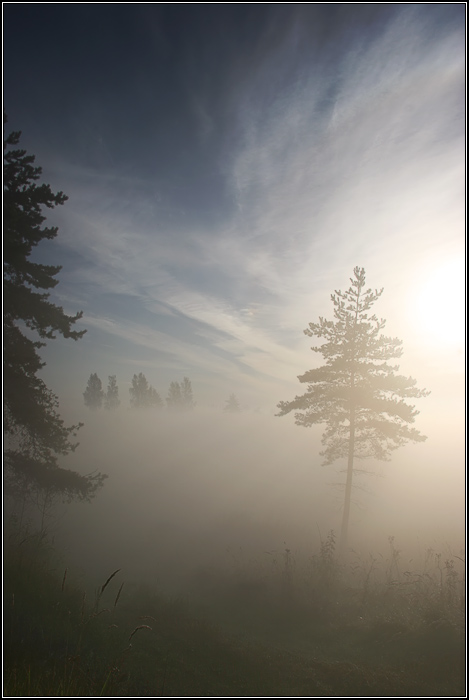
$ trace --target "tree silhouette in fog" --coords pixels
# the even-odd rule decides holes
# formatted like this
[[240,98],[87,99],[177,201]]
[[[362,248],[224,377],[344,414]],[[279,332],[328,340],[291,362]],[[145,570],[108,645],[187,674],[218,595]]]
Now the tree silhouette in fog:
[[288,402],[280,401],[278,417],[295,410],[295,424],[306,427],[323,423],[327,426],[322,437],[324,464],[328,465],[341,458],[347,458],[344,508],[341,532],[341,550],[345,549],[348,533],[351,496],[355,459],[374,458],[388,461],[390,452],[410,441],[421,442],[427,439],[415,429],[410,427],[418,413],[413,406],[406,404],[404,399],[425,397],[430,393],[416,388],[416,380],[396,374],[400,366],[387,364],[387,360],[402,356],[402,340],[381,335],[386,320],[378,320],[375,315],[368,316],[368,312],[384,291],[365,289],[365,270],[355,266],[351,286],[346,292],[336,291],[331,297],[333,303],[335,321],[328,321],[320,316],[319,323],[310,323],[304,333],[311,337],[324,338],[326,343],[311,350],[322,355],[326,362],[322,367],[310,370],[297,378],[308,386],[306,393]]
[[56,277],[62,267],[35,263],[29,258],[35,247],[43,240],[53,240],[57,235],[58,227],[44,227],[43,207],[51,208],[64,204],[67,198],[61,191],[54,195],[48,184],[38,184],[43,169],[34,165],[35,157],[18,148],[21,132],[12,132],[4,142],[4,228],[3,249],[4,271],[4,424],[5,444],[4,461],[6,490],[15,497],[41,499],[44,504],[61,495],[67,498],[89,499],[103,483],[104,475],[82,476],[76,472],[61,468],[58,463],[59,457],[74,451],[77,445],[73,440],[81,424],[66,427],[58,412],[59,400],[37,374],[45,364],[41,361],[38,350],[59,333],[65,338],[80,339],[86,331],[73,330],[73,326],[82,316],[81,311],[73,316],[66,315],[61,307],[55,305],[49,300],[50,292],[58,283]]
[[97,409],[102,407],[104,396],[104,394],[101,381],[96,373],[90,375],[85,392],[83,393],[85,405],[91,409]]
[[238,400],[234,393],[232,393],[229,397],[225,403],[224,412],[233,413],[237,413],[241,411]]
[[104,408],[108,410],[113,410],[117,408],[120,404],[117,382],[115,374],[108,377],[108,385],[106,393],[104,396]]
[[191,410],[195,407],[195,403],[193,399],[193,395],[191,381],[186,377],[184,377],[181,386],[181,391],[183,400],[183,404],[184,410]]
[[181,388],[179,382],[171,382],[166,400],[167,406],[169,410],[180,410],[182,406],[182,397]]
[[129,390],[130,396],[130,403],[133,408],[155,408],[162,407],[163,403],[161,398],[157,391],[149,384],[144,374],[139,372],[139,375],[134,374],[132,380],[132,385]]
[[174,411],[186,411],[194,409],[195,404],[193,400],[193,395],[191,381],[186,377],[184,377],[182,383],[176,382],[171,382],[166,400],[168,409]]

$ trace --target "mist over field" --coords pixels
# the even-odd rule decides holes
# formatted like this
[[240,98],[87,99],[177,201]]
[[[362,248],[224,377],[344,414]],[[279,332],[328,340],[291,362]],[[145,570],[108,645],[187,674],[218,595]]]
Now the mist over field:
[[[67,465],[84,473],[96,468],[110,476],[92,504],[69,504],[57,525],[55,539],[65,549],[67,562],[95,582],[119,567],[128,580],[147,579],[171,592],[189,592],[195,576],[210,571],[266,570],[282,558],[288,547],[298,562],[307,560],[332,530],[339,534],[344,490],[336,485],[344,480],[341,461],[329,467],[321,465],[320,425],[308,430],[295,425],[292,419],[248,413],[230,414],[200,409],[184,414],[121,410],[113,412],[90,412],[81,432],[79,449],[67,459]],[[378,476],[357,475],[352,504],[349,560],[374,554],[386,558],[389,547],[388,538],[393,535],[403,560],[421,564],[428,549],[460,555],[464,544],[464,446],[460,431],[440,424],[441,436],[395,452],[390,462],[363,461],[356,467],[374,470]],[[447,459],[449,445],[452,457]]]
[[466,679],[465,478],[466,165],[465,158],[466,6],[462,3],[114,3],[10,3],[4,5],[4,540],[4,697],[462,697]]

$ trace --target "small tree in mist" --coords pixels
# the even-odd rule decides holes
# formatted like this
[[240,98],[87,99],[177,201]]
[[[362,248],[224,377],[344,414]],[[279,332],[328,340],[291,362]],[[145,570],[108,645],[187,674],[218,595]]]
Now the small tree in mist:
[[108,377],[108,385],[106,393],[104,397],[104,408],[108,410],[113,410],[117,408],[120,404],[117,382],[115,374]]
[[23,501],[29,500],[45,506],[58,497],[89,499],[103,483],[104,476],[99,474],[84,476],[59,466],[58,458],[73,452],[78,445],[73,440],[80,425],[66,427],[58,412],[59,400],[37,374],[44,365],[37,351],[59,333],[65,338],[80,339],[86,331],[73,330],[74,324],[83,317],[81,312],[69,317],[63,309],[50,301],[50,292],[58,283],[56,277],[62,267],[33,262],[30,257],[35,247],[43,241],[56,239],[58,227],[44,227],[43,208],[53,208],[64,204],[67,198],[61,191],[54,195],[49,185],[38,183],[43,171],[34,165],[35,157],[18,148],[21,132],[12,132],[4,141],[3,220],[3,258],[4,272],[3,295],[4,327],[3,345],[4,435],[4,473],[6,492]]
[[182,397],[180,384],[177,382],[171,382],[166,400],[167,405],[168,409],[172,411],[181,410],[182,406]]
[[157,408],[162,407],[163,403],[161,398],[157,391],[149,384],[144,374],[139,372],[139,375],[134,374],[131,388],[129,389],[131,406],[134,408]]
[[195,403],[193,399],[193,395],[191,381],[186,377],[184,377],[181,386],[181,393],[183,406],[183,410],[191,410],[195,407]]
[[331,297],[333,303],[335,321],[328,321],[320,316],[319,323],[310,323],[304,333],[310,337],[324,338],[326,342],[322,346],[312,347],[313,352],[320,353],[326,361],[324,365],[298,376],[299,381],[308,385],[306,393],[288,402],[280,401],[278,417],[295,410],[295,424],[306,427],[322,423],[327,426],[322,438],[324,463],[328,465],[341,458],[347,458],[344,508],[340,544],[343,552],[347,541],[352,487],[355,459],[374,458],[388,461],[390,452],[410,441],[421,442],[427,439],[411,426],[419,412],[403,399],[425,397],[430,393],[416,388],[416,380],[396,374],[400,366],[387,364],[387,360],[402,356],[402,341],[381,335],[386,320],[378,320],[375,315],[368,317],[368,312],[384,291],[365,289],[365,270],[355,266],[351,286],[346,292],[336,291]]
[[231,413],[237,413],[241,411],[238,400],[234,393],[232,393],[229,397],[225,403],[224,412]]
[[85,405],[91,409],[98,409],[102,407],[104,396],[101,380],[96,373],[90,375],[85,392],[83,393]]
[[166,400],[168,409],[174,411],[185,411],[192,410],[195,405],[193,399],[192,387],[190,380],[185,376],[182,383],[176,382],[171,382]]

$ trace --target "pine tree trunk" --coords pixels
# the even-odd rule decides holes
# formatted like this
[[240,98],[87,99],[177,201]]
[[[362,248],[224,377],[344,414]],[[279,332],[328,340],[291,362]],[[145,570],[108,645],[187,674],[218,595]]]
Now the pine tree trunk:
[[350,379],[350,415],[349,422],[350,426],[347,469],[346,480],[344,508],[339,546],[339,553],[344,556],[347,544],[351,499],[353,474],[354,452],[355,426],[355,401],[354,392],[355,376],[354,359],[353,357]]
[[355,371],[356,349],[355,345],[359,311],[360,305],[360,295],[361,287],[359,286],[357,290],[355,313],[351,343],[350,396],[350,416],[349,420],[350,430],[349,436],[348,459],[346,481],[344,508],[339,546],[339,553],[344,556],[347,544],[351,501],[354,457],[355,425]]
[[355,420],[355,408],[353,404],[350,409],[350,430],[349,441],[348,460],[346,480],[345,495],[344,508],[341,531],[340,544],[339,546],[341,555],[345,553],[347,542],[351,500],[353,472],[354,454]]

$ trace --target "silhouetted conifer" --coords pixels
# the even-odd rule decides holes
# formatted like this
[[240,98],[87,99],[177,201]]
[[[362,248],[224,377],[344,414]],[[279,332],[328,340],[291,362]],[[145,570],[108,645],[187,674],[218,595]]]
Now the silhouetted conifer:
[[306,393],[289,402],[278,403],[279,417],[295,410],[295,424],[306,427],[323,423],[327,426],[322,437],[324,464],[328,465],[341,458],[347,459],[344,509],[341,536],[341,549],[346,546],[355,458],[389,459],[390,452],[410,441],[421,442],[427,439],[411,426],[418,414],[414,407],[405,403],[403,399],[425,397],[430,393],[416,388],[416,380],[396,374],[400,366],[387,364],[387,360],[402,356],[402,340],[381,335],[386,320],[378,320],[375,315],[368,317],[368,312],[384,291],[365,290],[365,270],[355,266],[351,286],[346,292],[336,291],[331,297],[334,307],[335,322],[319,317],[319,323],[310,323],[304,333],[311,337],[324,338],[326,343],[311,350],[322,355],[326,362],[322,367],[310,370],[297,378],[308,386]]
[[90,375],[86,389],[83,395],[85,404],[89,409],[97,409],[102,407],[104,396],[104,394],[101,381],[96,373]]
[[108,377],[108,384],[107,391],[104,397],[104,407],[109,410],[113,410],[117,408],[120,404],[117,382],[115,374]]
[[62,267],[31,262],[30,256],[35,247],[43,240],[53,240],[57,235],[58,227],[44,227],[43,207],[52,208],[63,204],[68,198],[61,192],[53,194],[49,185],[37,183],[43,171],[34,165],[35,157],[18,148],[21,132],[13,132],[4,140],[3,241],[4,283],[3,287],[4,321],[4,385],[5,484],[8,491],[21,498],[46,493],[49,501],[55,494],[69,498],[89,499],[103,483],[104,475],[84,476],[58,466],[58,457],[75,450],[77,443],[71,442],[81,424],[66,427],[58,412],[58,399],[37,374],[44,364],[37,351],[45,345],[44,340],[54,339],[57,333],[74,340],[81,338],[86,331],[72,330],[73,326],[82,316],[81,311],[73,316],[66,315],[62,308],[49,301],[50,292],[58,283],[56,277]]
[[193,398],[192,388],[190,380],[185,376],[181,384],[177,382],[171,382],[166,400],[168,409],[174,411],[185,411],[192,410],[195,405]]
[[224,411],[227,412],[231,413],[235,413],[240,412],[240,408],[238,400],[236,396],[232,393],[225,403]]
[[155,408],[162,407],[163,403],[161,398],[158,393],[148,382],[144,374],[139,372],[139,375],[134,374],[131,388],[129,389],[131,406],[134,408]]

